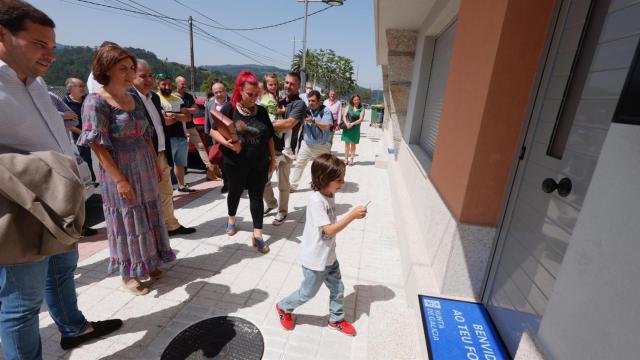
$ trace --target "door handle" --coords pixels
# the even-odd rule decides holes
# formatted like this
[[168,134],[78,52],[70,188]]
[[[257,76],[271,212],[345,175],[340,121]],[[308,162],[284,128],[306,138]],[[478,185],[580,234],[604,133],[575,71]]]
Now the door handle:
[[567,197],[570,193],[572,189],[572,183],[569,178],[565,177],[558,182],[551,178],[547,178],[543,180],[542,187],[542,191],[546,193],[551,193],[556,190],[561,197]]

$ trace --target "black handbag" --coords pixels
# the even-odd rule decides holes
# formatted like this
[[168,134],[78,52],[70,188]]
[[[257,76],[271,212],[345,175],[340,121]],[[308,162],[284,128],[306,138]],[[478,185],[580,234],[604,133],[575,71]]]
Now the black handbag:
[[[344,117],[341,117],[340,124],[339,122],[339,127],[341,130],[345,130],[348,129],[346,122],[344,121]],[[351,121],[351,116],[348,111],[345,115],[347,118],[348,116]]]

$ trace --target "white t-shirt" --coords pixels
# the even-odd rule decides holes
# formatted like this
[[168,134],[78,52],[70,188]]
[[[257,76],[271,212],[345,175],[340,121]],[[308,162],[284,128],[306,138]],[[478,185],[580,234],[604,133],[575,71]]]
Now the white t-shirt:
[[86,84],[88,93],[93,93],[98,89],[103,87],[103,85],[95,80],[91,71],[88,77],[87,82]]
[[334,198],[324,196],[319,191],[314,191],[309,197],[306,212],[306,220],[300,248],[300,261],[303,266],[309,269],[317,271],[324,271],[325,267],[333,264],[336,260],[336,237],[324,235],[321,227],[332,224],[337,222]]

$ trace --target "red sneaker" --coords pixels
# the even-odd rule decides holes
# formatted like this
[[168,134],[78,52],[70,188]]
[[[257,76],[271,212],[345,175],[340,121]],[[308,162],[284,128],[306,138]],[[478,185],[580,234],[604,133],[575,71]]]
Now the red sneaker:
[[356,330],[351,324],[344,320],[341,321],[335,322],[328,322],[328,324],[329,328],[337,330],[349,336],[355,336],[356,334]]
[[280,322],[284,329],[289,331],[293,330],[295,326],[295,322],[293,318],[291,313],[288,313],[282,310],[279,306],[279,304],[276,304],[276,308],[280,321]]

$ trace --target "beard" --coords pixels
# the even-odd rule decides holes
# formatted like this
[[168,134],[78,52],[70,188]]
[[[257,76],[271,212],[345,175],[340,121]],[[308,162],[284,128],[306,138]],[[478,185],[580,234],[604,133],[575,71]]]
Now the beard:
[[166,97],[170,96],[172,92],[171,89],[160,89],[161,94],[165,97]]

